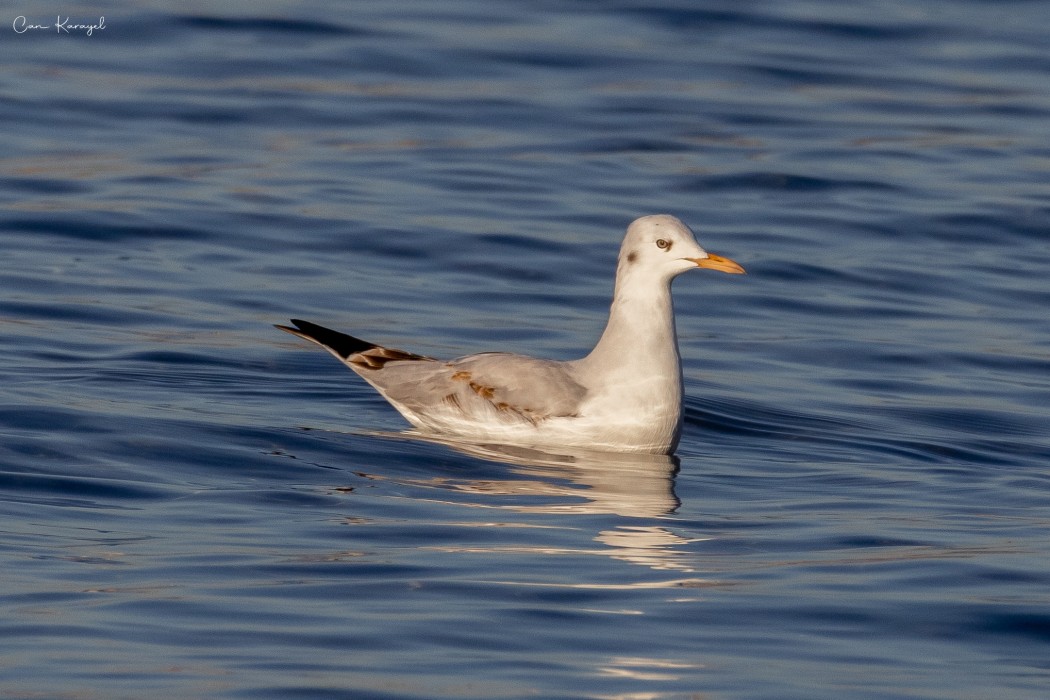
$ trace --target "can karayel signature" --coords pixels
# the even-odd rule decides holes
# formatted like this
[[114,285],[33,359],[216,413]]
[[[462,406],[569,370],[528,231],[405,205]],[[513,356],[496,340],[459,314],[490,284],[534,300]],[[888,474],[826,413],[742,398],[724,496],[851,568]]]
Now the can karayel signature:
[[25,34],[30,32],[49,31],[53,30],[59,34],[82,33],[87,36],[92,36],[94,32],[106,29],[105,16],[100,16],[97,22],[93,21],[86,22],[80,21],[72,21],[69,16],[56,15],[56,19],[54,23],[45,24],[30,22],[26,16],[17,16],[12,23],[12,28],[16,34]]

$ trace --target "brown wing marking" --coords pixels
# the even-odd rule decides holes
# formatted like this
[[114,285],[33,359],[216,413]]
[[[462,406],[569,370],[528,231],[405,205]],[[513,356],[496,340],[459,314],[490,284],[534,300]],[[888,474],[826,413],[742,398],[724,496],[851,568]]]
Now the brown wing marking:
[[405,351],[376,346],[367,350],[350,355],[346,361],[358,368],[372,370],[382,369],[388,362],[397,361],[425,361],[433,359]]
[[[534,425],[549,417],[528,408],[520,407],[504,401],[494,401],[497,389],[472,380],[472,374],[468,371],[460,370],[451,375],[451,380],[467,382],[468,387],[479,397],[487,401],[499,412],[515,416]],[[454,394],[450,394],[444,398],[444,402],[457,408],[462,409],[459,399]]]

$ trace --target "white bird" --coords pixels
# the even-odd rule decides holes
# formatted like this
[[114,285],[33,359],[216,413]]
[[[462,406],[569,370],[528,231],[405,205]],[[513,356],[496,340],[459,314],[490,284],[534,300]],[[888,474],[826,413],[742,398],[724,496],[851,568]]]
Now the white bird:
[[672,454],[681,434],[683,383],[670,287],[672,279],[689,269],[706,268],[737,274],[745,272],[735,261],[704,251],[687,225],[670,215],[640,217],[629,226],[619,254],[614,293],[607,325],[598,343],[585,358],[569,361],[556,361],[503,352],[480,353],[446,361],[381,346],[308,322],[293,319],[294,328],[277,324],[277,328],[320,345],[365,379],[420,432],[471,441],[522,445],[575,447],[601,451]]

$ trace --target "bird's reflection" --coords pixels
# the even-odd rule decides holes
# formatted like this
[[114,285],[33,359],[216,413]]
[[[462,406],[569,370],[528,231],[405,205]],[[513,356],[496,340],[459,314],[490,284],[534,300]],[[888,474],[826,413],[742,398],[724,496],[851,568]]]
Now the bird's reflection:
[[[440,525],[441,536],[417,538],[411,549],[421,554],[424,577],[415,585],[426,586],[426,567],[434,567],[440,586],[448,586],[450,573],[465,592],[498,587],[518,590],[580,616],[632,617],[645,614],[648,603],[689,605],[707,600],[710,590],[733,584],[703,575],[704,563],[693,544],[709,537],[693,535],[673,516],[681,505],[674,488],[680,460],[671,456],[581,451],[559,453],[553,450],[507,445],[469,443],[410,432],[353,431],[351,435],[435,445],[469,457],[499,464],[492,468],[455,459],[453,470],[435,465],[436,450],[424,449],[427,465],[421,474],[417,450],[405,450],[415,461],[409,473],[382,467],[378,472],[353,470],[358,477],[410,487],[390,490],[395,499],[411,498],[425,522]],[[598,653],[578,662],[597,677],[632,679],[650,684],[677,681],[703,667],[693,654],[655,654],[625,655]],[[340,552],[331,561],[370,560],[368,551]],[[364,528],[383,522],[381,517],[345,518],[346,524]],[[389,523],[397,529],[404,523],[404,508]],[[369,492],[348,487],[339,493],[357,494]],[[381,533],[370,541],[383,543]],[[610,560],[628,565],[606,565]],[[502,532],[477,532],[496,528]]]
[[[399,433],[369,433],[376,437],[417,440],[439,444],[466,455],[511,466],[514,478],[486,478],[480,479],[437,477],[421,479],[397,479],[402,483],[443,488],[481,496],[512,496],[516,502],[491,505],[478,501],[468,505],[534,514],[608,514],[635,519],[662,518],[675,512],[680,504],[674,489],[674,480],[679,468],[677,457],[661,455],[594,452],[578,450],[565,454],[534,448],[508,445],[468,443],[406,431]],[[661,571],[692,572],[687,552],[681,547],[696,540],[680,536],[660,524],[643,523],[636,520],[597,532],[593,540],[602,546],[584,553],[599,554]],[[667,587],[684,586],[689,587],[704,583],[690,579],[666,581]],[[524,504],[517,500],[520,496],[538,496],[540,502]],[[655,582],[647,581],[644,586],[652,586]]]
[[674,491],[674,480],[679,468],[678,457],[662,455],[598,452],[574,449],[570,452],[558,453],[538,448],[512,445],[470,443],[422,434],[410,430],[398,433],[371,433],[378,437],[420,440],[442,445],[466,455],[511,466],[516,476],[529,479],[495,480],[491,479],[463,481],[454,485],[458,490],[495,495],[520,495],[561,496],[568,497],[563,502],[517,507],[532,512],[567,512],[597,514],[606,513],[629,517],[657,517],[673,513],[681,504]]

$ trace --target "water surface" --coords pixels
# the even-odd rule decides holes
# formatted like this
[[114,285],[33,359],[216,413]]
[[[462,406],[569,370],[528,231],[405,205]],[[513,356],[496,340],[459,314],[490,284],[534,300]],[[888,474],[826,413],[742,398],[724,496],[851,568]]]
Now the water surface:
[[[76,20],[106,19],[93,35],[13,31],[14,14],[50,23],[54,8],[13,9],[0,25],[5,149],[0,161],[0,380],[0,695],[12,698],[437,698],[1040,698],[1050,686],[1050,439],[1050,295],[1047,4],[1031,2],[713,3],[378,3],[335,12],[328,4],[275,1],[245,5],[130,3],[62,8]],[[363,383],[327,356],[271,328],[294,315],[426,355],[449,356],[499,348],[569,360],[588,351],[603,327],[618,244],[633,217],[665,211],[690,222],[704,246],[742,262],[749,276],[685,275],[674,284],[687,392],[686,427],[672,459],[468,449],[399,437],[404,421]]]

